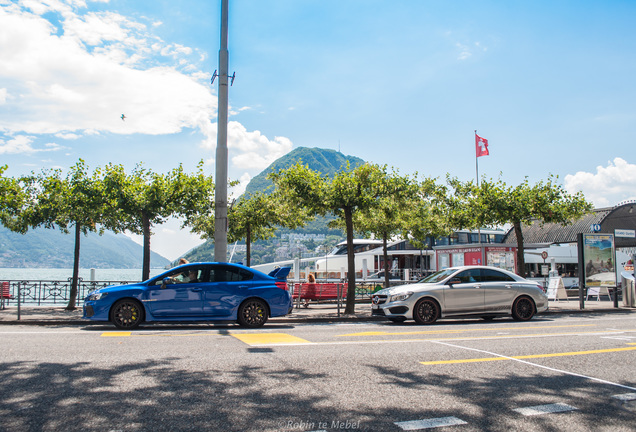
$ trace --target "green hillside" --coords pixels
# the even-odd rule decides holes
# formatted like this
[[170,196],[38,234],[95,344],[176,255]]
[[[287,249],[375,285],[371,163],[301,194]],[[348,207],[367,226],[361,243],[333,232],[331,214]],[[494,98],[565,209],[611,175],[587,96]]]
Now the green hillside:
[[272,186],[272,182],[266,178],[269,173],[288,168],[300,161],[311,169],[319,172],[330,177],[339,171],[345,168],[348,161],[352,168],[365,163],[365,161],[357,157],[351,156],[347,156],[334,150],[328,149],[299,147],[275,161],[263,171],[252,179],[246,188],[246,193],[248,194],[260,191],[266,191]]
[[[74,242],[74,234],[64,234],[57,229],[47,229],[41,228],[30,230],[24,235],[12,232],[0,225],[0,268],[72,268],[73,264]],[[143,251],[142,247],[123,234],[115,234],[111,232],[107,232],[100,236],[96,233],[91,233],[87,236],[82,235],[80,241],[80,268],[110,269],[141,268]],[[162,268],[169,264],[169,260],[156,253],[151,252],[151,268]]]

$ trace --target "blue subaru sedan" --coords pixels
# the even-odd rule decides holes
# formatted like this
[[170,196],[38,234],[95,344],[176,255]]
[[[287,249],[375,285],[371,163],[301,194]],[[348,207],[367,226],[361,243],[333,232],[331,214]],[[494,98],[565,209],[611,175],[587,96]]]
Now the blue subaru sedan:
[[144,282],[126,285],[106,287],[90,292],[84,301],[83,318],[96,321],[109,321],[119,329],[133,329],[143,322],[210,321],[235,321],[244,327],[255,328],[263,326],[270,317],[284,316],[292,312],[292,300],[285,281],[290,268],[278,268],[268,275],[238,264],[224,263],[192,263],[176,267]]

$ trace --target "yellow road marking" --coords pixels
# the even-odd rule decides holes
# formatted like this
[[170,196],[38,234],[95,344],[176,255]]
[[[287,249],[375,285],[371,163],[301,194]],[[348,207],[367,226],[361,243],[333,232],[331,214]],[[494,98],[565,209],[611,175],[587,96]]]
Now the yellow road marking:
[[573,325],[551,326],[539,326],[494,328],[457,329],[447,330],[424,330],[420,331],[398,332],[378,331],[354,333],[338,335],[338,337],[351,336],[379,336],[402,335],[440,334],[459,333],[481,331],[487,331],[491,332],[496,331],[523,330],[548,329],[555,328],[561,328],[586,327],[595,326],[595,324],[587,324],[583,325]]
[[287,344],[312,343],[308,341],[298,337],[283,333],[240,333],[231,335],[249,345],[266,345]]
[[629,347],[627,348],[620,348],[570,352],[560,353],[542,354],[518,356],[502,357],[480,358],[472,359],[454,360],[419,362],[422,364],[427,365],[455,364],[481,362],[498,361],[516,359],[528,359],[543,358],[567,356],[583,355],[629,351],[636,350],[636,347]]
[[105,332],[100,335],[103,337],[126,337],[130,336],[139,337],[182,337],[205,336],[219,336],[215,333],[167,333],[150,333],[144,334],[129,332]]
[[119,332],[114,331],[110,332],[105,332],[101,334],[101,337],[124,337],[131,336],[132,332]]

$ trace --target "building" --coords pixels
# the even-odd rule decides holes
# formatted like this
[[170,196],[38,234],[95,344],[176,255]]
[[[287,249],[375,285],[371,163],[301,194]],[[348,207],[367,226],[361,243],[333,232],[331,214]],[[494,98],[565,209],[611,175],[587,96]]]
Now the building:
[[[596,209],[569,225],[564,225],[553,223],[542,224],[538,221],[529,225],[522,225],[524,248],[524,258],[526,262],[526,274],[540,276],[543,272],[543,266],[548,265],[558,271],[559,275],[578,280],[578,257],[577,242],[578,234],[595,232],[609,234],[615,234],[617,230],[636,232],[636,201],[626,201],[613,207]],[[621,272],[636,252],[636,235],[631,237],[615,236],[616,259],[617,271]],[[517,246],[517,239],[514,229],[510,229],[504,238],[503,243],[510,246]],[[544,260],[541,255],[545,251],[549,255]]]

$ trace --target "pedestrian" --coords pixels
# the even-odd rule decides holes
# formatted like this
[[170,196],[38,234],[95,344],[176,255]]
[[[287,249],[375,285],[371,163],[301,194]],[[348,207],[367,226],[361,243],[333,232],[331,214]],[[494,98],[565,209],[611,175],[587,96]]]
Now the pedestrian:
[[[307,287],[306,294],[315,292],[315,281],[316,283],[315,277],[313,273],[309,273],[308,275],[307,282],[308,282]],[[309,307],[309,298],[305,298],[304,307],[307,308]]]

